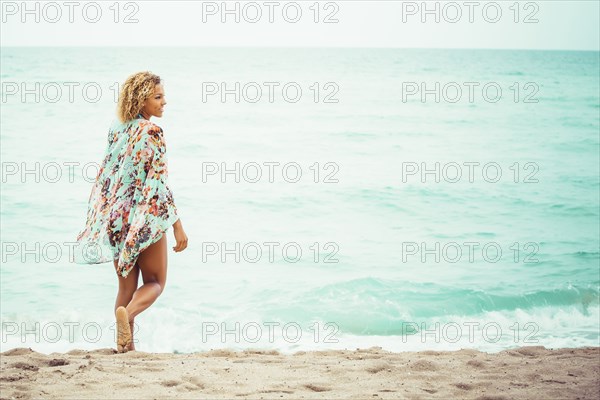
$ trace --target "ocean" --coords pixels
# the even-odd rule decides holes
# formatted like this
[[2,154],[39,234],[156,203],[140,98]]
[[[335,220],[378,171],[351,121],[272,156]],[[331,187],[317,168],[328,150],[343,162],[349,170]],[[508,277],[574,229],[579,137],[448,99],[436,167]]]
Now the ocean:
[[[186,353],[219,348],[263,348],[289,352],[378,346],[391,351],[479,349],[490,353],[521,346],[572,347],[599,346],[600,230],[600,53],[575,51],[327,48],[28,48],[4,47],[1,54],[1,295],[2,351],[22,346],[46,353],[115,346],[114,303],[118,285],[113,263],[82,265],[71,262],[70,245],[85,226],[88,196],[106,145],[108,128],[115,117],[117,87],[133,72],[149,70],[163,77],[167,103],[163,119],[151,119],[165,131],[170,185],[190,246],[182,253],[169,252],[167,285],[159,299],[136,319],[136,348],[148,352]],[[172,229],[167,232],[169,250],[175,245]]]

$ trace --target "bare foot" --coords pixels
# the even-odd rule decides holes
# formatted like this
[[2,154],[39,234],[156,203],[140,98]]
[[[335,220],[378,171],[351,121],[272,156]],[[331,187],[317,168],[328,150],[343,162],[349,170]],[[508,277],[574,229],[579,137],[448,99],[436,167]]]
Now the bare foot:
[[130,323],[131,339],[131,343],[129,347],[129,351],[135,351],[134,338],[134,321],[131,321]]
[[121,353],[127,352],[130,348],[132,344],[132,337],[127,310],[123,306],[119,306],[116,311],[117,329],[117,351]]

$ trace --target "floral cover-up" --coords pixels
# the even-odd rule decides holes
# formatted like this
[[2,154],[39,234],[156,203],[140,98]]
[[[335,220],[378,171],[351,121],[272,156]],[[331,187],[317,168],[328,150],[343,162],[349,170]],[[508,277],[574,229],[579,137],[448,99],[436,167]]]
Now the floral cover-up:
[[108,143],[105,154],[89,198],[86,228],[78,234],[73,261],[78,264],[95,264],[118,260],[117,273],[126,278],[134,266],[140,253],[149,246],[159,240],[167,229],[177,221],[178,217],[172,193],[167,184],[168,175],[167,168],[166,146],[162,129],[139,114],[136,119],[123,123],[117,120],[112,124],[108,134]]

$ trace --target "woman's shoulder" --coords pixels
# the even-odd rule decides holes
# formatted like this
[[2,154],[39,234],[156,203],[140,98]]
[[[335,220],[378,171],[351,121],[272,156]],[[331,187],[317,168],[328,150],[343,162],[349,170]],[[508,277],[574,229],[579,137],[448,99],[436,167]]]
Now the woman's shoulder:
[[131,136],[146,137],[150,136],[155,137],[162,136],[163,131],[161,127],[157,125],[153,122],[148,120],[139,118],[120,125],[125,130],[129,131]]
[[142,118],[138,118],[123,122],[116,118],[111,122],[111,129],[134,130],[143,133],[151,133],[162,132],[162,128],[153,122]]
[[145,120],[141,123],[147,133],[153,135],[162,134],[163,132],[162,128],[153,122],[151,121]]
[[148,120],[142,119],[138,121],[139,125],[139,137],[141,142],[144,143],[145,147],[151,147],[149,148],[158,147],[162,152],[165,145],[164,139],[163,132],[162,128],[153,122]]
[[146,120],[141,120],[140,123],[141,133],[149,138],[149,140],[156,141],[162,141],[163,137],[163,132],[162,128],[153,122]]
[[142,118],[135,119],[124,122],[119,121],[118,118],[113,121],[111,127],[109,130],[109,134],[116,135],[126,134],[129,138],[129,143],[134,145],[143,147],[164,146],[163,129],[153,122]]

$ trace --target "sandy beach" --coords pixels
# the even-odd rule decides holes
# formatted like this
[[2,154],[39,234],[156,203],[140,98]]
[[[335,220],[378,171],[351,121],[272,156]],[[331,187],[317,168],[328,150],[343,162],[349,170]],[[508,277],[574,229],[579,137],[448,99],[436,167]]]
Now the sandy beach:
[[303,352],[287,356],[276,351],[250,350],[239,352],[220,350],[189,354],[150,353],[135,351],[121,354],[109,348],[91,351],[77,350],[46,355],[27,348],[17,348],[1,353],[1,399],[30,399],[43,398],[66,399],[212,399],[235,398],[264,399],[298,398],[411,399],[449,398],[470,399],[598,399],[600,387],[600,347],[553,349],[536,346],[507,350],[494,354],[465,349],[445,352],[431,351],[392,353],[377,347],[367,349]]

